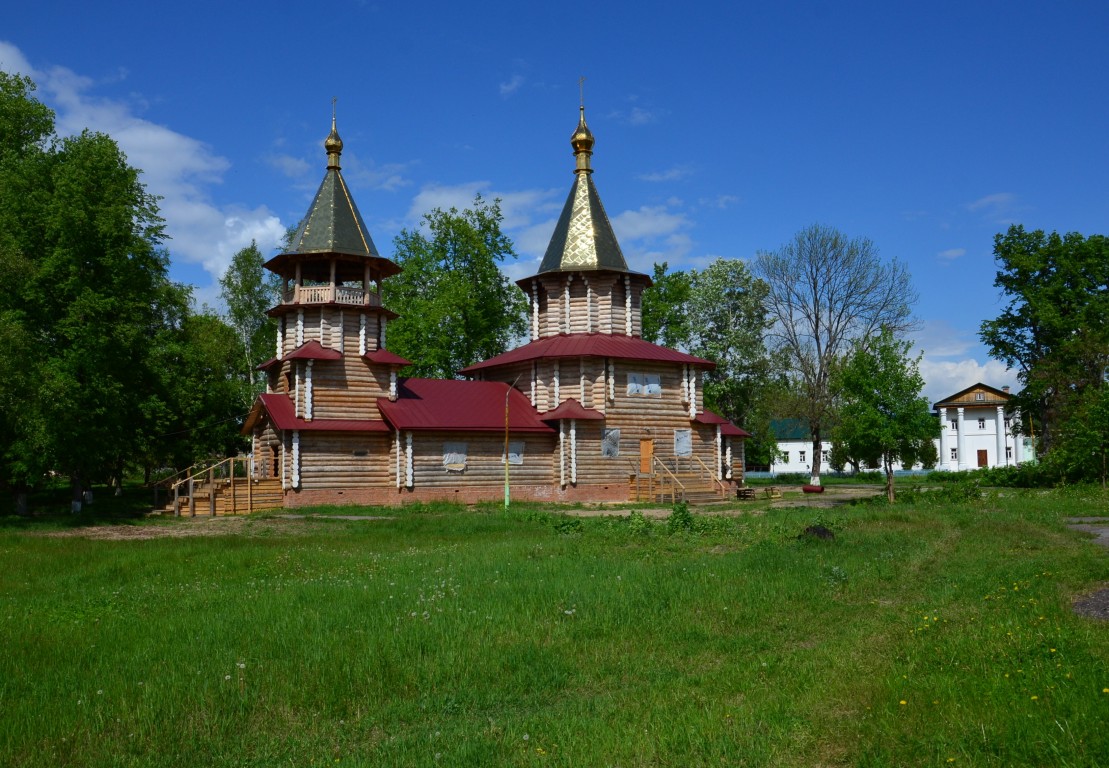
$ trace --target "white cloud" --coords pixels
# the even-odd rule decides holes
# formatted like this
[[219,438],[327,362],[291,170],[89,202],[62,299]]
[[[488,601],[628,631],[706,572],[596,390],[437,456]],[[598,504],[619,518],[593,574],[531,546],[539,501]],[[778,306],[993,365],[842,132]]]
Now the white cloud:
[[201,265],[215,281],[223,273],[234,253],[255,239],[264,252],[278,244],[286,230],[279,218],[265,207],[218,206],[211,201],[207,189],[220,183],[232,164],[204,143],[134,115],[135,106],[125,101],[95,96],[98,82],[59,66],[36,72],[17,49],[9,43],[0,42],[0,60],[6,69],[28,74],[37,82],[43,102],[56,111],[56,129],[60,135],[76,135],[86,128],[109,135],[118,143],[132,166],[142,169],[142,180],[150,194],[160,196],[159,206],[169,238],[167,245],[173,259]]
[[516,73],[509,81],[500,83],[499,87],[500,95],[506,98],[516,92],[524,84],[525,80],[524,76]]
[[403,163],[389,163],[379,166],[372,162],[364,163],[357,154],[344,154],[342,161],[344,178],[354,187],[363,187],[376,190],[392,191],[413,184],[404,174],[408,166]]
[[926,351],[920,365],[920,372],[925,381],[924,395],[933,403],[979,382],[998,388],[1009,385],[1015,392],[1019,386],[1015,374],[999,361],[988,359],[984,362],[972,358],[950,361],[931,359]]
[[271,154],[264,158],[266,163],[289,178],[298,179],[303,177],[309,173],[313,168],[303,157],[297,157],[287,154]]
[[692,168],[687,165],[678,165],[663,171],[642,174],[637,177],[638,179],[649,182],[662,182],[677,181],[689,177],[693,172]]
[[924,395],[932,402],[948,396],[979,382],[998,388],[1009,386],[1016,390],[1018,385],[1016,372],[1009,369],[1001,362],[987,357],[976,336],[960,329],[943,320],[927,321],[914,336],[913,340],[918,349],[924,352],[920,367],[920,372],[925,381]]
[[6,41],[0,40],[0,69],[11,74],[18,74],[32,77],[36,74],[31,66],[20,50],[10,43]]
[[671,212],[664,206],[644,206],[636,210],[625,211],[610,219],[630,268],[637,271],[650,273],[654,263],[666,261],[675,268],[686,259],[692,248],[692,240],[686,231],[692,224],[684,214]]
[[643,206],[637,210],[625,211],[612,218],[612,224],[621,243],[653,238],[669,235],[689,225],[688,219],[682,214],[672,213],[662,206]]
[[499,199],[503,220],[502,227],[507,233],[531,227],[536,216],[547,216],[559,210],[558,189],[529,189],[513,191],[493,190],[489,181],[471,181],[454,185],[432,184],[425,185],[414,197],[407,216],[409,222],[415,223],[426,213],[434,208],[446,210],[453,208],[461,210],[471,206],[476,195],[480,194],[488,202]]
[[989,194],[965,205],[966,209],[971,212],[981,214],[993,223],[1002,224],[1010,224],[1015,222],[1018,214],[1027,208],[1020,205],[1016,195],[1006,192]]
[[723,210],[740,203],[742,201],[738,196],[729,194],[722,194],[712,198],[700,198],[697,203],[704,207],[710,207]]
[[630,110],[626,111],[622,110],[613,110],[608,113],[606,117],[611,120],[613,120],[634,126],[639,126],[649,124],[655,122],[662,113],[637,106],[633,106]]
[[938,257],[941,261],[950,262],[963,256],[966,254],[966,249],[960,248],[954,248],[942,251],[937,254]]

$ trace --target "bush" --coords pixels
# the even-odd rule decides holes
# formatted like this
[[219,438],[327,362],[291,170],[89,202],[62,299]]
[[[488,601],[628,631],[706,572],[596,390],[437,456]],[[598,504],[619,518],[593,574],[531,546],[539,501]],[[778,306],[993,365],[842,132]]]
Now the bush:
[[634,509],[630,514],[628,520],[629,531],[632,535],[641,536],[649,536],[652,529],[652,523],[640,512]]
[[673,510],[667,520],[669,534],[683,532],[688,532],[693,530],[694,522],[687,503],[683,501],[674,505]]

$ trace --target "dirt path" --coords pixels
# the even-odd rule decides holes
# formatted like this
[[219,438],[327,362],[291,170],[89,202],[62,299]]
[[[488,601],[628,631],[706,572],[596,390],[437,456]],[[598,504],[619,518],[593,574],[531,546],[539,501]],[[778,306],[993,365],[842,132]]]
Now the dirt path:
[[[1077,599],[1073,605],[1075,612],[1081,615],[1101,620],[1109,620],[1109,587],[1105,587],[1095,592]],[[1066,519],[1067,525],[1072,529],[1088,533],[1093,535],[1095,543],[1109,549],[1109,517],[1074,517]]]

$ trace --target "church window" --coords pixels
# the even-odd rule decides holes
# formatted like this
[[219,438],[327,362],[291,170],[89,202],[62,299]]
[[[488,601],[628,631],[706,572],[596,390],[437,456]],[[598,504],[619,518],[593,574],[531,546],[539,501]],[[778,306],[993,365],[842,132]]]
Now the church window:
[[[522,465],[524,462],[525,441],[510,441],[508,445],[508,463],[511,465]],[[505,460],[504,455],[502,451],[501,463],[503,464]]]
[[620,436],[620,428],[605,428],[602,433],[601,452],[603,457],[614,458],[619,456]]
[[629,373],[627,376],[627,394],[632,395],[661,396],[661,380],[659,374],[643,373]]
[[692,456],[692,431],[689,429],[676,429],[674,432],[674,450],[676,456],[685,457]]
[[443,465],[447,472],[463,472],[467,466],[467,443],[449,441],[443,443]]
[[981,429],[985,429],[986,424],[986,420],[983,418],[979,418],[978,421],[978,428]]

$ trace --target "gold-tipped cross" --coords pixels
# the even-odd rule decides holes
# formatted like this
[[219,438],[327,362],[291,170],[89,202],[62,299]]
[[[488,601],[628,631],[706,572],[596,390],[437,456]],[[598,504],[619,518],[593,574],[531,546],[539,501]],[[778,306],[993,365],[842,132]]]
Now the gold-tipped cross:
[[332,101],[333,111],[333,128],[335,127],[336,117],[336,111],[337,97],[333,97],[331,101]]
[[579,79],[579,86],[580,104],[583,108],[584,104],[584,90],[583,85],[585,81],[585,77],[581,76]]

